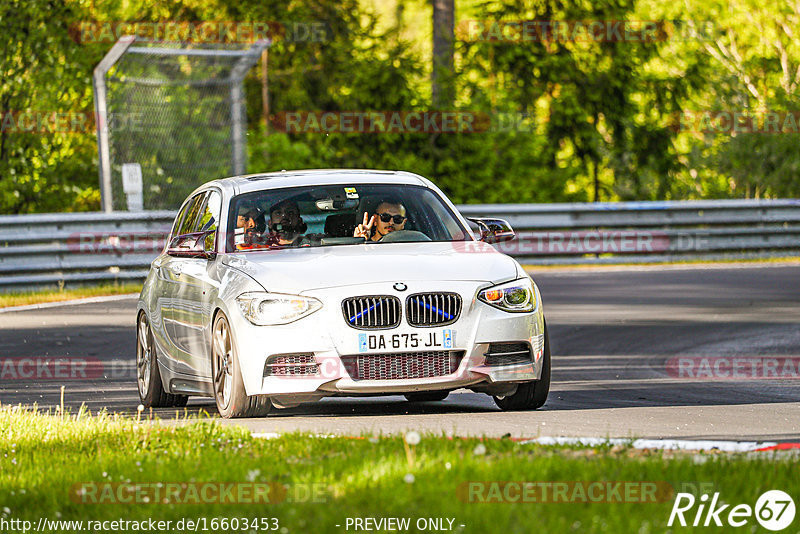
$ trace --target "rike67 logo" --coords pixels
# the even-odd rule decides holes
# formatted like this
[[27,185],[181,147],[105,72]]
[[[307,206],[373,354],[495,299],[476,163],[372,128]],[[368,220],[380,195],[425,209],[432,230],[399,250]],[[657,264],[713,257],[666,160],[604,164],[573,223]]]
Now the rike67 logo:
[[763,528],[773,531],[779,531],[789,527],[795,517],[796,510],[794,501],[788,494],[780,490],[770,490],[762,494],[757,500],[754,508],[747,504],[738,504],[734,506],[720,501],[720,492],[714,493],[709,502],[709,494],[703,494],[698,500],[692,493],[677,493],[667,525],[671,527],[676,521],[681,526],[725,526],[740,527],[746,525],[754,515],[756,520]]

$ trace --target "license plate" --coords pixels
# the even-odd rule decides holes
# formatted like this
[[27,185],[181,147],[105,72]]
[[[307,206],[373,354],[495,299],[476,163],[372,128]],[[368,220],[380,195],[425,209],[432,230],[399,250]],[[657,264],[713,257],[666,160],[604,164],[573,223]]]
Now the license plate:
[[443,329],[441,330],[432,330],[422,333],[418,332],[408,333],[389,333],[383,334],[379,333],[371,334],[363,333],[358,335],[359,353],[374,351],[393,350],[419,350],[452,349],[454,341],[452,329]]

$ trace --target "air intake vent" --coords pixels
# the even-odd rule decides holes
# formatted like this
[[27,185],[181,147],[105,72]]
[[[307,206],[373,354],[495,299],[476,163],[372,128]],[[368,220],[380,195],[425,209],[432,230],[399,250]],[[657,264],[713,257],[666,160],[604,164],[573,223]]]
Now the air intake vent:
[[368,330],[394,328],[400,324],[402,314],[400,300],[393,296],[362,296],[347,298],[342,303],[342,308],[345,321],[354,328]]
[[408,323],[413,326],[421,327],[447,325],[455,322],[460,315],[462,304],[461,297],[455,293],[417,293],[409,296],[406,301],[406,312]]
[[263,376],[306,376],[315,375],[320,371],[312,353],[298,353],[296,354],[285,354],[270,356],[266,362]]
[[345,356],[341,357],[344,366],[350,376],[354,380],[394,380],[428,378],[445,376],[456,372],[464,355],[464,351],[424,351],[420,352],[388,353],[384,354],[364,354]]
[[488,351],[485,354],[485,365],[490,366],[499,366],[532,363],[531,351],[528,343],[524,342],[514,342],[512,343],[490,343]]

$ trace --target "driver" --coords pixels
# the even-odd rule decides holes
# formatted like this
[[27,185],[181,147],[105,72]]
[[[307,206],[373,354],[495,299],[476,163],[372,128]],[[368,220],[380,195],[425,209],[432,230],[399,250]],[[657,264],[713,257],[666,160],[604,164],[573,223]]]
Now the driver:
[[269,228],[272,235],[277,239],[277,243],[281,245],[292,245],[307,231],[307,226],[300,215],[300,211],[297,202],[291,199],[286,199],[270,207]]
[[364,213],[363,223],[358,225],[354,231],[353,237],[362,237],[367,240],[375,242],[379,241],[388,234],[394,231],[404,230],[407,219],[406,214],[406,210],[402,203],[396,200],[391,199],[382,201],[376,208],[375,213],[370,219],[367,212]]

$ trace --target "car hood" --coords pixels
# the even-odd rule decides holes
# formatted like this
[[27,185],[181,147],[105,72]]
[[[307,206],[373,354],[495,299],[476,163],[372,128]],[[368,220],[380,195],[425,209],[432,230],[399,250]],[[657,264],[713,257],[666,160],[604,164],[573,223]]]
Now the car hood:
[[497,283],[516,278],[518,274],[517,262],[482,242],[461,242],[391,243],[364,245],[352,245],[257,251],[225,255],[221,260],[225,265],[248,274],[269,291],[295,293],[309,290],[377,282],[391,282],[448,280],[493,282]]

